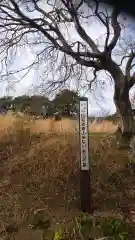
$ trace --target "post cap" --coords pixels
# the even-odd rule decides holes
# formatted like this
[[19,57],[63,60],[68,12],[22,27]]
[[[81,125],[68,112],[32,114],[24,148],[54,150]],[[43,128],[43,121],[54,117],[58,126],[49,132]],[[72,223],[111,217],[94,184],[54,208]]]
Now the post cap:
[[86,97],[78,97],[77,100],[80,101],[88,101],[88,98]]

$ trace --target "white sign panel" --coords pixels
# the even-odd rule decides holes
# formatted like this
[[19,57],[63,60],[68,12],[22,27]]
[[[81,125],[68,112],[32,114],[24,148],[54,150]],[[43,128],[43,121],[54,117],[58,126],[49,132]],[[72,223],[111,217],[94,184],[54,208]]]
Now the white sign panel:
[[81,164],[81,170],[89,170],[89,164],[88,147],[88,117],[87,113],[88,109],[87,111],[88,106],[87,105],[87,101],[80,101],[80,110],[79,114],[80,119],[79,123],[80,121],[80,144],[81,152],[80,150]]

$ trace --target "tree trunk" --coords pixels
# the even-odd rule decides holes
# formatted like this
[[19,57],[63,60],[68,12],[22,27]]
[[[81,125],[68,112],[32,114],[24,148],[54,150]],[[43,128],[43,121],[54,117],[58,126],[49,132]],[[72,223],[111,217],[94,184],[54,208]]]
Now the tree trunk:
[[134,131],[134,127],[133,115],[131,105],[129,98],[129,88],[128,81],[124,75],[120,68],[112,59],[108,59],[108,62],[106,63],[107,69],[110,73],[112,76],[114,80],[114,102],[116,106],[116,108],[120,118],[120,126],[119,126],[121,130],[122,136],[128,137],[132,136]]
[[119,126],[123,137],[129,138],[132,137],[132,136],[134,132],[134,123],[132,110],[131,105],[129,98],[129,93],[128,82],[126,81],[124,81],[125,83],[123,87],[124,88],[119,88],[115,82],[115,86],[114,101],[115,102],[116,108],[120,118],[120,122]]

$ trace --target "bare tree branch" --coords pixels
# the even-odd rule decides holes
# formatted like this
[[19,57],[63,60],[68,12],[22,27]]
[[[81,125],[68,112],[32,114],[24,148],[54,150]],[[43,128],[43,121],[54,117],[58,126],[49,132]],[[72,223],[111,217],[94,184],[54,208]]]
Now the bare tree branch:
[[[72,1],[60,0],[60,3],[62,3],[62,7],[58,7],[54,4],[51,1],[47,0],[47,5],[51,6],[51,10],[46,10],[45,6],[40,5],[40,0],[26,0],[25,2],[21,0],[16,1],[14,0],[9,0],[9,2],[5,1],[0,3],[0,32],[5,36],[2,40],[0,39],[1,55],[5,52],[8,54],[8,51],[14,47],[19,47],[28,44],[29,46],[33,44],[38,45],[38,42],[26,40],[30,34],[39,34],[43,41],[46,45],[46,39],[53,47],[53,52],[55,49],[55,53],[59,52],[63,53],[63,61],[60,62],[65,67],[64,79],[68,79],[71,73],[76,66],[85,67],[89,67],[94,69],[94,77],[96,72],[100,70],[106,70],[114,77],[122,72],[118,65],[111,59],[112,55],[112,51],[116,45],[118,40],[120,37],[121,29],[119,21],[118,23],[119,9],[113,9],[111,16],[105,11],[100,11],[99,0],[94,0],[94,5],[88,3],[88,7],[91,12],[88,16],[81,12],[81,8],[83,4],[82,0],[78,5],[74,5]],[[105,28],[106,30],[106,36],[104,46],[104,50],[102,53],[99,49],[99,47],[85,29],[81,21],[84,17],[88,18],[97,16],[96,17]],[[74,28],[79,35],[81,40],[75,41],[70,42],[62,29],[63,26],[70,28],[68,24],[70,23],[74,24]],[[71,64],[71,68],[69,68],[68,63],[67,56],[72,58],[75,64]],[[113,27],[113,39],[109,42],[110,37],[112,34],[109,27]],[[125,55],[121,60],[121,64],[126,57]],[[33,13],[32,18],[29,13]],[[45,46],[43,53],[45,54]],[[36,15],[34,15],[36,11]]]
[[97,47],[97,46],[92,39],[86,32],[83,27],[82,27],[78,18],[76,9],[75,9],[73,4],[71,0],[70,5],[71,5],[70,7],[67,3],[66,4],[64,0],[60,0],[62,1],[64,5],[68,10],[71,15],[71,16],[74,20],[76,29],[81,38],[87,43],[94,52],[100,52],[98,48]]
[[[99,1],[97,0],[95,2],[96,5],[95,12],[96,17],[101,21],[101,22],[105,27],[107,31],[106,36],[104,50],[105,52],[107,49],[108,43],[110,35],[109,19],[108,13],[106,16],[105,13],[101,12],[99,12]],[[102,14],[103,16],[104,17],[101,16]]]
[[[103,56],[102,55],[99,51],[93,52],[89,52],[88,50],[84,52],[79,52],[79,53],[72,50],[70,46],[65,39],[59,29],[58,26],[53,18],[49,15],[42,9],[38,6],[36,1],[33,0],[36,10],[43,14],[45,18],[46,17],[49,17],[47,18],[53,22],[51,23],[50,23],[44,19],[38,18],[31,19],[24,14],[20,9],[17,3],[13,0],[11,0],[11,2],[14,7],[14,11],[20,18],[20,19],[12,17],[12,15],[8,14],[8,15],[13,22],[13,24],[17,25],[15,24],[17,23],[13,21],[17,21],[22,25],[26,27],[32,28],[38,30],[36,31],[40,31],[47,39],[49,39],[56,48],[57,49],[73,57],[79,64],[87,66],[95,67],[98,69],[102,68],[101,67],[100,63],[90,59],[88,60],[84,59],[87,58],[100,58]],[[92,49],[96,49],[97,51],[97,48],[93,41],[90,39],[89,38],[89,43],[92,44]],[[76,21],[77,21],[79,25],[78,25],[82,32],[85,32],[78,21],[77,14],[76,17]],[[48,26],[48,29],[45,29],[42,24],[38,24],[37,20],[44,23],[44,25]],[[49,35],[49,31],[50,31],[54,32],[57,36],[57,38],[53,37],[50,33]],[[61,46],[58,42],[58,39],[62,44]],[[85,35],[85,39],[88,37],[86,33]],[[4,13],[6,14],[7,13],[4,9]],[[13,10],[11,7],[10,9],[13,11]],[[84,57],[83,59],[80,57]],[[7,9],[9,9],[8,6]]]
[[130,81],[129,79],[128,84],[129,90],[134,86],[135,82],[135,73],[130,77]]
[[96,68],[93,72],[94,78],[93,79],[89,81],[89,90],[93,89],[92,88],[92,83],[94,83],[97,77],[97,73]]
[[109,54],[109,56],[116,45],[119,38],[120,37],[121,29],[120,25],[117,19],[120,13],[120,11],[121,10],[117,9],[114,8],[112,12],[111,20],[111,24],[113,29],[114,35],[111,42],[110,43],[107,47],[107,51]]
[[130,78],[130,72],[132,68],[132,62],[135,57],[135,52],[132,51],[127,62],[125,70],[125,74],[128,81],[130,81],[131,76]]

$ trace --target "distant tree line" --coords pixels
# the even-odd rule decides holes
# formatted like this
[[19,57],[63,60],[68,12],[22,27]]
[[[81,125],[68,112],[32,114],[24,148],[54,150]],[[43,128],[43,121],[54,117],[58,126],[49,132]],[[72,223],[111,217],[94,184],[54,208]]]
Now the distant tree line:
[[2,112],[4,108],[5,109],[10,110],[15,112],[19,112],[26,113],[32,115],[44,116],[46,117],[58,115],[62,117],[64,116],[66,117],[70,117],[73,115],[77,114],[77,103],[78,93],[72,90],[66,89],[64,89],[56,95],[54,99],[52,100],[45,96],[37,95],[30,96],[26,95],[19,96],[14,98],[10,96],[6,97],[0,98],[0,108]]

